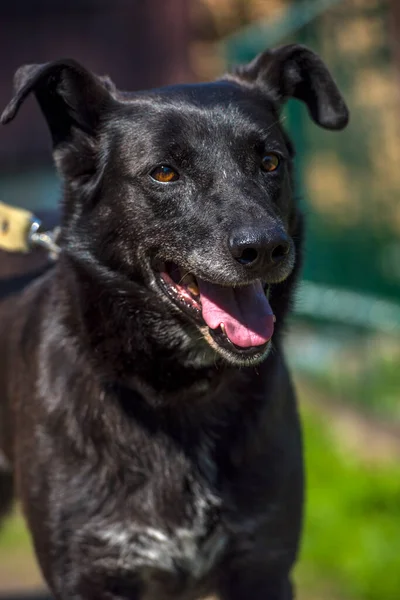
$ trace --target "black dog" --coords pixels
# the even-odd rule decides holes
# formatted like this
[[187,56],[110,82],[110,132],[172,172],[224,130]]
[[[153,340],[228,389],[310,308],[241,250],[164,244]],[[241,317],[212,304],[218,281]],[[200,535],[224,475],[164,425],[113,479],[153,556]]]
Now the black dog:
[[34,92],[51,131],[56,165],[64,184],[61,239],[62,253],[57,265],[15,297],[6,300],[1,312],[0,447],[3,453],[2,512],[11,504],[12,478],[5,465],[11,465],[43,574],[57,599],[195,599],[213,592],[225,600],[289,600],[292,596],[289,574],[296,557],[301,525],[303,482],[300,433],[294,397],[281,350],[282,325],[291,301],[300,263],[303,222],[293,197],[292,170],[293,149],[279,122],[279,110],[286,99],[294,96],[306,104],[314,122],[328,129],[342,129],[348,121],[347,109],[326,67],[313,52],[296,44],[263,53],[251,63],[210,84],[184,85],[131,94],[117,91],[109,79],[96,77],[71,59],[21,69],[16,73],[15,94],[2,116],[2,123],[12,121],[29,92]]

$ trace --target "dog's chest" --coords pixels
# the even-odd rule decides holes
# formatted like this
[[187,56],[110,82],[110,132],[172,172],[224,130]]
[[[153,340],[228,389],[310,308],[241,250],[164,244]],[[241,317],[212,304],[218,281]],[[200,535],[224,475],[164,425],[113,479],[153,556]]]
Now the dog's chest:
[[162,523],[158,526],[153,525],[149,526],[133,523],[118,523],[104,528],[101,534],[102,541],[109,545],[118,556],[119,567],[133,571],[150,569],[168,576],[172,579],[177,578],[182,582],[197,581],[207,576],[215,565],[226,547],[227,543],[227,536],[220,521],[220,501],[213,493],[205,488],[198,486],[194,493],[189,506],[180,505],[183,513],[187,512],[187,517],[179,524]]
[[[171,581],[180,582],[184,588],[206,578],[218,561],[227,545],[228,538],[221,521],[221,499],[207,480],[215,478],[216,465],[209,453],[203,450],[197,466],[201,467],[202,474],[197,470],[186,471],[186,466],[179,477],[177,464],[174,471],[160,460],[159,468],[165,467],[164,475],[160,471],[153,476],[136,500],[141,509],[139,520],[133,512],[131,520],[109,524],[99,532],[102,543],[111,548],[119,568],[130,571],[137,571],[157,573]],[[157,585],[158,576],[154,576],[152,581],[146,581],[149,586]]]

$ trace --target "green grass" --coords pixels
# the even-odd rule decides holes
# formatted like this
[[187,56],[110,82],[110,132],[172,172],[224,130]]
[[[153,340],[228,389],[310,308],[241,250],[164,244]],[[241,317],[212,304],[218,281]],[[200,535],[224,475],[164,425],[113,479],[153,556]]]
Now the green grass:
[[400,600],[400,466],[396,465],[381,467],[364,465],[361,461],[344,453],[330,437],[328,424],[309,412],[303,415],[308,484],[306,519],[302,554],[298,571],[298,577],[303,586],[318,588],[328,583],[337,593],[337,597],[361,600]]
[[0,559],[2,554],[12,552],[16,550],[30,549],[30,539],[22,517],[21,515],[16,513],[12,518],[6,520],[0,532]]

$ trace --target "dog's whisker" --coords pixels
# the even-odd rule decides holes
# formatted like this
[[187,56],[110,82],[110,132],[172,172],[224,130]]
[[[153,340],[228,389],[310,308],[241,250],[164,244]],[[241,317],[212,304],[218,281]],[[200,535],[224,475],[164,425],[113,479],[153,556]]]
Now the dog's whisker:
[[282,124],[287,118],[287,116],[286,115],[282,115],[280,118],[275,121],[269,126],[264,130],[264,134],[268,133],[269,131],[277,125]]
[[189,271],[187,271],[181,278],[178,283],[178,285],[181,285],[183,280],[189,275],[192,273]]

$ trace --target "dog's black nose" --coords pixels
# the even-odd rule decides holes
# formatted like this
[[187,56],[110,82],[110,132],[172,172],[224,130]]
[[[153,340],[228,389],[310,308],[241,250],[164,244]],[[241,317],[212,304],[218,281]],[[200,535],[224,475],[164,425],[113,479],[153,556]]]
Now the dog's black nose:
[[259,266],[268,267],[272,267],[276,265],[284,259],[290,251],[290,242],[286,233],[280,228],[267,229],[263,227],[253,227],[236,228],[231,234],[229,240],[229,246],[232,256],[242,265],[247,268],[254,268]]

